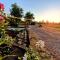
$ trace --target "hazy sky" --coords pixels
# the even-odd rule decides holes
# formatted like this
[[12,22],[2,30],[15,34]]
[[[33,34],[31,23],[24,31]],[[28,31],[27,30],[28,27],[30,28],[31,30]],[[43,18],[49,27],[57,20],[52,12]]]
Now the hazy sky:
[[43,21],[49,20],[47,21],[54,22],[52,21],[56,22],[60,22],[60,0],[0,0],[0,2],[4,4],[5,6],[5,10],[8,14],[11,7],[11,4],[16,3],[25,10],[24,11],[24,12],[31,11],[33,14],[34,12],[35,18],[36,21],[40,21],[45,20]]

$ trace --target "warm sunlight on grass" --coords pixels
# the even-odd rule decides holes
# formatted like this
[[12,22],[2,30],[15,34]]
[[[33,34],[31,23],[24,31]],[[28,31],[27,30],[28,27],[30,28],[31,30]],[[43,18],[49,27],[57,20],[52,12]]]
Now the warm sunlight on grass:
[[60,26],[56,27],[53,28],[60,31]]

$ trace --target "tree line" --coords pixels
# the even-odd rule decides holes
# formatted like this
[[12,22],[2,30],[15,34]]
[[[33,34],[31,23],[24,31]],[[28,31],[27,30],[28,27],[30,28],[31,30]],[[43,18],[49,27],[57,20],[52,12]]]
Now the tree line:
[[[20,7],[15,3],[11,5],[10,14],[11,16],[16,17],[18,18],[12,19],[14,18],[10,18],[9,22],[10,20],[10,25],[13,25],[14,23],[14,26],[19,24],[22,20],[21,19],[24,18],[24,22],[27,24],[32,24],[33,23],[34,15],[34,14],[30,12],[26,12],[25,16],[23,11],[24,10]],[[19,18],[20,18],[20,19],[16,19]]]

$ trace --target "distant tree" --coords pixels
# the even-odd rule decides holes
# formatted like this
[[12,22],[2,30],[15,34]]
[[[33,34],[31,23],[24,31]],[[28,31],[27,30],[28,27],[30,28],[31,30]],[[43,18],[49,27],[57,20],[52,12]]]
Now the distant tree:
[[34,14],[30,12],[27,12],[24,17],[26,22],[29,24],[31,24],[31,23],[34,18]]

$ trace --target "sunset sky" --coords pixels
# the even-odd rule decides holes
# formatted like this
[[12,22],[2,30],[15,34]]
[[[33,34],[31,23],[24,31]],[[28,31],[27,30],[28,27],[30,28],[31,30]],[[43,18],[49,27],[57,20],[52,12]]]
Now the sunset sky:
[[35,18],[35,20],[38,21],[43,21],[41,20],[47,21],[48,20],[50,22],[60,22],[60,0],[0,0],[0,2],[4,4],[5,6],[5,12],[9,13],[11,6],[11,4],[16,3],[25,10],[24,11],[24,12],[31,11],[33,14],[34,12]]

